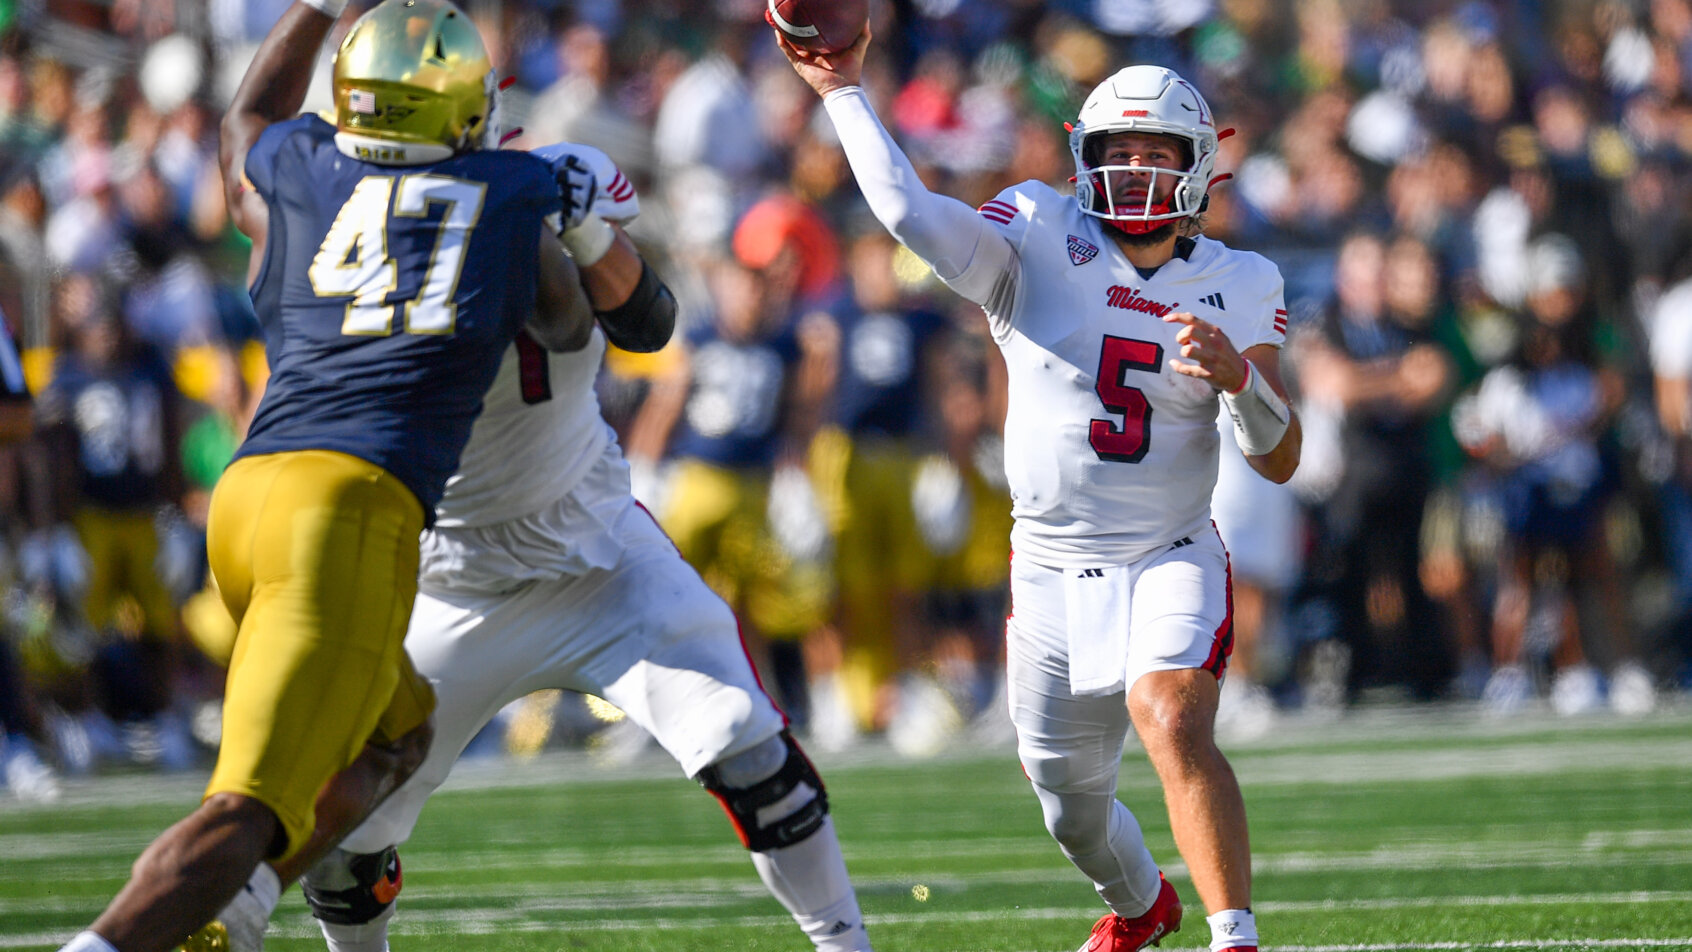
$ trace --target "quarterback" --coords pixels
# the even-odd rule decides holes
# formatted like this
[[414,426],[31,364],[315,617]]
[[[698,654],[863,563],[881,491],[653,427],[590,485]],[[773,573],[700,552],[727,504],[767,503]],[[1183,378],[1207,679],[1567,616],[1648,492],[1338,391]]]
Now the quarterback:
[[1232,414],[1239,444],[1254,470],[1279,483],[1292,477],[1302,441],[1280,380],[1279,357],[1286,321],[1279,273],[1271,263],[1197,234],[1220,140],[1209,108],[1197,90],[1173,71],[1148,65],[1124,68],[1093,90],[1070,129],[1076,176],[1073,196],[1033,180],[1009,187],[978,210],[928,191],[880,122],[858,82],[869,31],[849,50],[819,56],[777,40],[803,79],[822,97],[861,190],[878,220],[956,292],[982,306],[1010,373],[1004,457],[1013,500],[1012,613],[1007,625],[1008,696],[1021,759],[1052,835],[1109,906],[1082,949],[1093,952],[1137,950],[1180,928],[1183,906],[1144,844],[1136,819],[1114,796],[1126,731],[1133,724],[1163,785],[1174,837],[1209,916],[1212,949],[1256,949],[1246,816],[1237,781],[1212,737],[1219,690],[1232,644],[1229,560],[1208,513],[1219,462],[1218,399]]

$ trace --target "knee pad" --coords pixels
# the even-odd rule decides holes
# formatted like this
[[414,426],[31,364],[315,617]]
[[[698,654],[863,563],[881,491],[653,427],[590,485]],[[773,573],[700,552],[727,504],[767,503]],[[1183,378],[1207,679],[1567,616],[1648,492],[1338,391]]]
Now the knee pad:
[[702,786],[719,800],[745,847],[754,852],[763,852],[796,844],[806,839],[820,828],[828,813],[826,790],[820,777],[788,731],[779,734],[779,741],[785,752],[777,769],[766,777],[744,786],[732,786],[723,779],[723,764],[713,764],[699,773],[698,779]]
[[399,893],[403,882],[402,870],[396,847],[391,846],[377,853],[357,854],[337,848],[311,868],[301,879],[301,888],[316,919],[341,925],[360,925],[372,921],[390,907]]

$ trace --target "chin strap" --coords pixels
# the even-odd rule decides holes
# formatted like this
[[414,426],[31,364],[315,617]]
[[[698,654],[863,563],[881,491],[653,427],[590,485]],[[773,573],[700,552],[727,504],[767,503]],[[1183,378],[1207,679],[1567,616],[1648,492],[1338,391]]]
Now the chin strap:
[[[1145,220],[1137,219],[1113,219],[1107,218],[1102,220],[1108,225],[1128,235],[1144,235],[1163,227],[1171,224],[1178,219]],[[1154,213],[1161,213],[1154,209]]]
[[1290,411],[1287,405],[1260,374],[1251,361],[1246,360],[1246,378],[1238,392],[1223,392],[1222,396],[1234,423],[1236,438],[1240,448],[1247,456],[1263,456],[1273,451],[1280,443],[1290,425]]

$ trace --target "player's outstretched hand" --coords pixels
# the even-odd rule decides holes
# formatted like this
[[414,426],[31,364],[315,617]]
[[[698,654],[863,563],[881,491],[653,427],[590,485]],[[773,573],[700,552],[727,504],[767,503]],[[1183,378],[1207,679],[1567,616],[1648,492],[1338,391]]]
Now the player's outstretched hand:
[[797,48],[782,36],[779,30],[775,31],[777,45],[792,64],[802,79],[822,97],[836,89],[859,85],[865,54],[871,39],[871,29],[867,26],[851,47],[830,53],[817,53]]
[[1218,328],[1188,312],[1174,312],[1163,317],[1164,322],[1183,324],[1176,336],[1180,357],[1191,363],[1171,358],[1168,363],[1175,372],[1204,380],[1219,390],[1230,392],[1238,391],[1246,381],[1245,360],[1225,334]]
[[563,206],[562,220],[559,233],[567,232],[581,224],[592,208],[597,190],[596,174],[575,154],[566,154],[561,161],[554,161],[553,168]]

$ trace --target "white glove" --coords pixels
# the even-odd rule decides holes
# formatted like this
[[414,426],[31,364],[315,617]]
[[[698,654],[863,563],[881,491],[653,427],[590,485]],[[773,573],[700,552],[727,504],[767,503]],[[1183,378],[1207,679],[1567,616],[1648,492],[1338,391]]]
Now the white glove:
[[566,154],[562,160],[554,163],[553,169],[563,207],[559,230],[561,235],[581,226],[593,208],[598,188],[597,178],[591,169],[575,154]]

